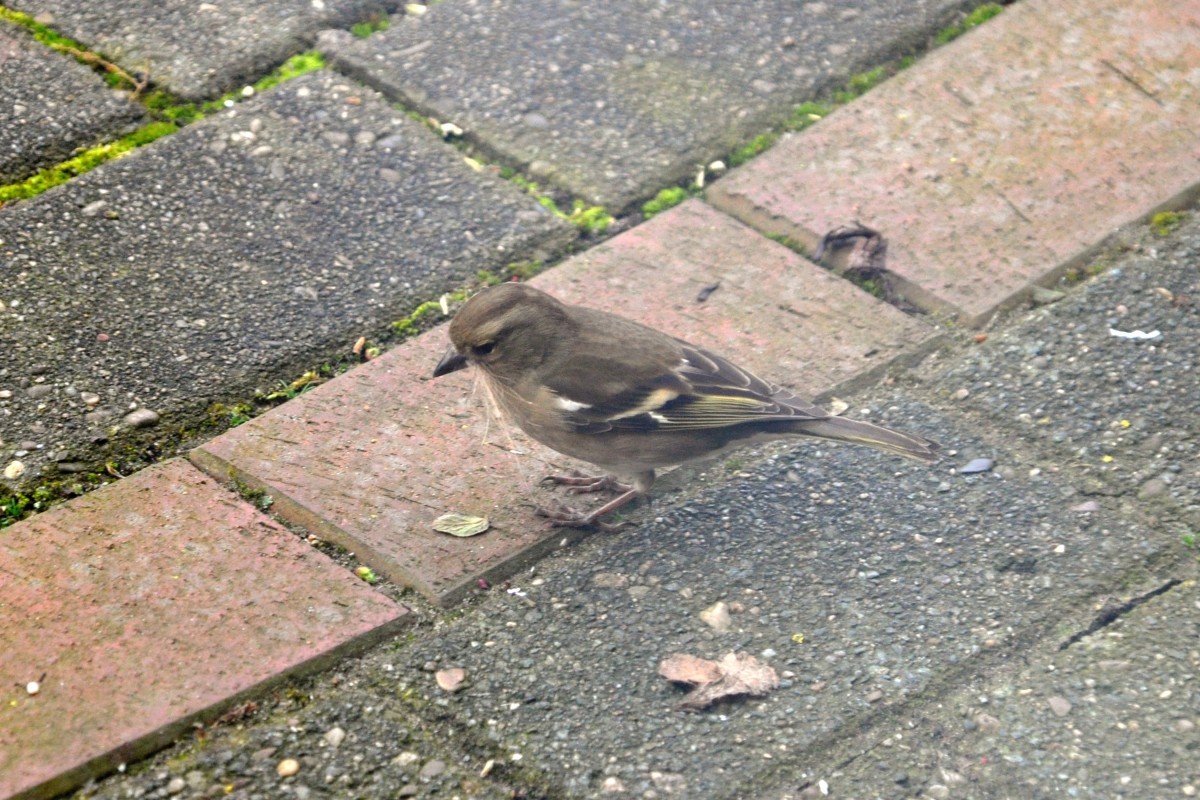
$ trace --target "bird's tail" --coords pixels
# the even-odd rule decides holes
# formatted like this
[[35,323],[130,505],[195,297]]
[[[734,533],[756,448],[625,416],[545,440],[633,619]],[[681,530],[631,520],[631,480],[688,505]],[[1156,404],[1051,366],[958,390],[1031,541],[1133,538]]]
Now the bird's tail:
[[862,421],[838,417],[828,417],[823,419],[807,420],[797,423],[794,429],[796,433],[832,440],[864,445],[932,463],[937,460],[940,447],[937,443],[919,436],[903,433]]

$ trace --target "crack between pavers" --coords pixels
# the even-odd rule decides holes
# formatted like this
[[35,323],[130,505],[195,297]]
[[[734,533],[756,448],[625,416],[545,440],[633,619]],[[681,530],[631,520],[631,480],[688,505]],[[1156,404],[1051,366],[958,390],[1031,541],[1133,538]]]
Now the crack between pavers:
[[1100,63],[1111,71],[1145,97],[1162,108],[1165,104],[1149,89],[1139,82],[1135,77],[1121,69],[1111,62],[1104,59],[1100,59]]
[[1076,632],[1058,647],[1059,652],[1065,650],[1074,644],[1112,624],[1145,602],[1163,594],[1182,583],[1181,579],[1173,578],[1159,586],[1122,604],[1107,606],[1100,611],[1092,622],[1086,629]]

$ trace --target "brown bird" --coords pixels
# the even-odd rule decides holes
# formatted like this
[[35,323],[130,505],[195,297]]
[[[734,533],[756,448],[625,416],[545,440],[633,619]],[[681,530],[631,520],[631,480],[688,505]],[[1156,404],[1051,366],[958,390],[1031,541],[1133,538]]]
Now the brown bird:
[[[452,346],[434,369],[434,378],[474,365],[480,369],[500,407],[527,434],[558,452],[596,465],[611,474],[597,477],[551,477],[554,482],[570,485],[574,493],[613,489],[622,494],[588,514],[563,508],[537,510],[558,526],[586,526],[650,490],[657,469],[717,454],[749,442],[798,435],[861,444],[932,462],[940,446],[930,440],[867,423],[834,416],[705,349],[614,314],[565,303],[525,283],[504,283],[476,293],[458,312],[448,328]],[[632,485],[618,483],[612,475],[632,477]]]

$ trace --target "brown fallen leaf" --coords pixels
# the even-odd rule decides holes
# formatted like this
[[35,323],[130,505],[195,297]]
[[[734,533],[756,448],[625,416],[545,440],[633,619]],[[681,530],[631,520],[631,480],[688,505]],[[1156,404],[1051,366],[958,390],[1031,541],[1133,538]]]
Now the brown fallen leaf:
[[779,679],[773,668],[744,653],[728,653],[719,662],[702,659],[687,654],[675,653],[659,664],[659,674],[671,681],[693,685],[695,688],[684,697],[679,707],[686,710],[700,710],[721,699],[741,695],[761,696],[778,687]]

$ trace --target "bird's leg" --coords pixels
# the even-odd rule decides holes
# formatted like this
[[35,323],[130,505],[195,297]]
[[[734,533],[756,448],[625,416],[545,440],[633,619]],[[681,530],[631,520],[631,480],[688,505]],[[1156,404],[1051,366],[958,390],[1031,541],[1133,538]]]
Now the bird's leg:
[[620,482],[612,475],[588,476],[576,474],[571,476],[559,475],[546,476],[542,481],[571,487],[567,492],[571,494],[584,494],[604,491],[627,492],[633,489],[632,485]]
[[579,476],[572,477],[556,476],[549,478],[552,482],[572,486],[572,492],[579,488],[584,492],[593,492],[608,489],[623,492],[616,497],[593,511],[583,512],[560,506],[552,508],[537,508],[536,513],[549,519],[552,525],[559,527],[585,527],[593,525],[605,531],[617,531],[630,523],[620,523],[615,525],[603,522],[599,518],[622,507],[648,492],[653,484],[655,476],[652,470],[637,475],[632,485],[622,484],[610,476],[589,477]]

